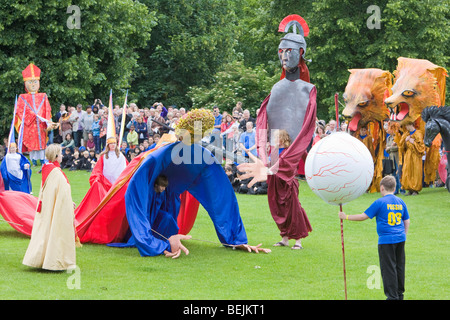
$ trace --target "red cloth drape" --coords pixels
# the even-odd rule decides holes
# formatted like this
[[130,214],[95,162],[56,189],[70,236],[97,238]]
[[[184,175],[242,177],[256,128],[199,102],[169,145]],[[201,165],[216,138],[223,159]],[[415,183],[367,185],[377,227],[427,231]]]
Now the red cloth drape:
[[15,191],[4,191],[0,193],[0,215],[8,222],[13,222],[9,224],[16,230],[28,236],[31,236],[34,218],[38,202],[38,198],[32,195],[23,192]]
[[[124,241],[129,227],[127,222],[125,202],[125,195],[130,179],[145,159],[145,155],[152,152],[158,148],[155,148],[134,158],[127,166],[116,181],[100,200],[96,197],[100,197],[102,192],[100,188],[93,188],[95,181],[90,190],[97,190],[97,195],[92,191],[91,200],[86,200],[86,203],[81,203],[75,212],[75,223],[79,238],[82,243],[90,242],[104,244]],[[190,231],[195,221],[199,205],[198,201],[189,194],[181,197],[180,216],[178,223],[180,229],[186,234]],[[97,205],[93,206],[96,201]]]

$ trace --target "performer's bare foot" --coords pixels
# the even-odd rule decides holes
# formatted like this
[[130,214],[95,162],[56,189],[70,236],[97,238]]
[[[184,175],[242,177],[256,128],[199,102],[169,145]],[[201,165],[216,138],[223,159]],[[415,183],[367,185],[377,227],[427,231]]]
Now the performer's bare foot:
[[303,249],[302,244],[301,246],[301,241],[299,238],[297,241],[296,239],[295,245],[290,249],[297,250]]
[[283,237],[281,241],[274,244],[273,246],[277,247],[284,246],[288,246],[289,244],[289,238],[287,237]]

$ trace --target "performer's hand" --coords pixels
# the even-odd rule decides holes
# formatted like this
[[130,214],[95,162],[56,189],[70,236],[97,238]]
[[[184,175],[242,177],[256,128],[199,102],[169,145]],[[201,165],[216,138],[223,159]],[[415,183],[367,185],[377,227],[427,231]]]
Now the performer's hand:
[[346,214],[344,212],[340,211],[339,213],[339,217],[341,220],[345,220],[346,218]]
[[249,182],[248,187],[251,188],[256,182],[262,182],[267,180],[268,172],[268,168],[264,165],[262,161],[253,155],[254,154],[249,153],[249,157],[255,162],[253,163],[244,163],[240,164],[237,168],[240,172],[246,172],[240,176],[240,179],[243,180],[250,178],[254,178]]
[[241,245],[234,246],[234,248],[242,250],[245,250],[249,252],[255,251],[253,252],[257,253],[262,252],[266,253],[270,253],[271,251],[270,249],[262,248],[259,247],[263,244],[258,244],[257,246],[253,246],[245,244],[243,244]]
[[187,255],[189,254],[189,250],[181,243],[181,240],[186,240],[191,239],[191,236],[187,235],[177,234],[178,235],[174,235],[169,238],[169,242],[171,247],[171,251],[170,252],[166,250],[164,252],[165,256],[168,257],[175,259],[179,257],[182,250]]

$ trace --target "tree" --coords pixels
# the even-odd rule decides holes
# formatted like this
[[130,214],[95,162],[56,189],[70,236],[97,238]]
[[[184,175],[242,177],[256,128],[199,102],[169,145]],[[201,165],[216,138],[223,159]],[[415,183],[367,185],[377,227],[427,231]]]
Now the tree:
[[221,65],[228,62],[233,52],[236,19],[233,2],[222,0],[145,0],[144,3],[153,11],[157,12],[158,25],[152,30],[152,40],[146,47],[139,51],[140,58],[138,62],[140,66],[133,80],[132,89],[138,97],[138,104],[143,107],[150,105],[159,100],[165,104],[176,104],[180,107],[189,107],[192,101],[185,95],[190,86],[208,84]]
[[14,0],[0,2],[0,109],[3,115],[0,121],[0,130],[4,135],[9,128],[14,104],[14,96],[24,92],[21,72],[31,61],[41,69],[41,92],[46,92],[54,111],[58,110],[61,103],[72,105],[79,104],[92,104],[95,98],[100,98],[106,102],[110,89],[122,96],[121,90],[129,87],[131,75],[137,65],[137,55],[134,48],[145,46],[150,37],[150,32],[155,23],[154,13],[149,12],[147,6],[131,0],[78,0],[80,29],[71,28],[74,13],[67,13],[67,8],[72,4],[70,0],[31,0],[26,2]]
[[260,66],[254,67],[245,67],[242,61],[233,61],[223,66],[221,70],[213,77],[213,82],[207,86],[197,86],[191,87],[187,94],[193,100],[193,107],[198,108],[206,108],[211,109],[215,106],[219,106],[220,110],[231,113],[233,108],[239,100],[243,103],[243,108],[249,110],[254,117],[256,111],[269,93],[273,84],[279,80],[279,75],[273,77],[264,69]]

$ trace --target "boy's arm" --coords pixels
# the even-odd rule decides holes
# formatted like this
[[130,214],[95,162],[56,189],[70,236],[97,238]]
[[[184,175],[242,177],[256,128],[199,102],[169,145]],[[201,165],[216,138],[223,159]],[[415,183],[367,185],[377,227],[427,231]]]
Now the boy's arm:
[[404,224],[405,232],[405,234],[408,234],[408,232],[410,224],[410,219],[406,219],[408,220],[403,220]]
[[369,218],[366,213],[357,214],[353,215],[348,215],[341,211],[340,213],[339,211],[339,218],[343,220],[359,221],[363,221]]

